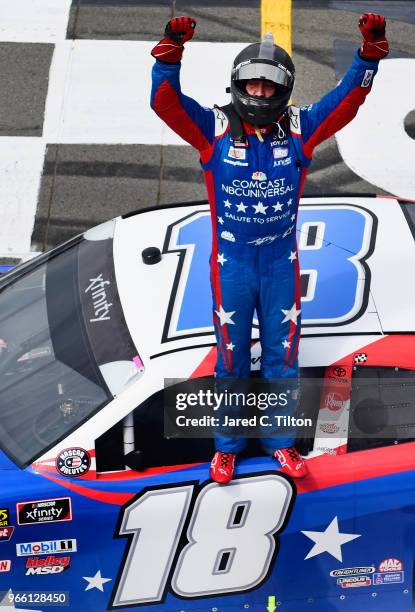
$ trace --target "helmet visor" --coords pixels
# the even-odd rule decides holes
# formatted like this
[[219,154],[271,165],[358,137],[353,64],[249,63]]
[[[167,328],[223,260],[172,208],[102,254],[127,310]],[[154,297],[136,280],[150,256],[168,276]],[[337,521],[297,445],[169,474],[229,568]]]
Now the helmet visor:
[[292,73],[283,66],[272,61],[268,61],[261,59],[257,60],[252,60],[248,62],[243,62],[234,68],[233,77],[236,80],[264,79],[289,88],[293,86],[294,79]]

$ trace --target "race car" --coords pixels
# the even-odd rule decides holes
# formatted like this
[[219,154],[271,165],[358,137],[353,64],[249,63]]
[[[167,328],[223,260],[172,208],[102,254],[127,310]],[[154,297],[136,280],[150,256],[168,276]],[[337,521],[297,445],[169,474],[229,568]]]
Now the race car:
[[[149,608],[162,611],[221,610],[353,611],[410,611],[414,605],[415,513],[415,286],[409,275],[415,264],[415,203],[387,197],[346,196],[302,198],[297,229],[302,291],[301,394],[297,415],[312,426],[299,427],[297,446],[307,461],[309,476],[296,482],[284,473],[275,459],[265,456],[252,438],[230,485],[222,486],[209,480],[209,462],[214,450],[212,436],[180,437],[165,434],[165,388],[194,389],[198,381],[212,380],[216,355],[209,282],[210,220],[207,202],[160,206],[134,212],[102,224],[4,274],[0,279],[0,601],[5,610],[44,610],[59,604],[77,612]],[[260,369],[261,351],[255,319],[252,334],[252,377]]]

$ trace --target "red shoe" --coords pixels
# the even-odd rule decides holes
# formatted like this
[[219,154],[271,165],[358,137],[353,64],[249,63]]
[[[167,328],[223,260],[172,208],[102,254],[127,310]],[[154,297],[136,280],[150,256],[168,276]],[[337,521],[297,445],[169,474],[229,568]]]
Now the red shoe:
[[308,473],[308,469],[305,462],[294,447],[288,447],[290,448],[277,449],[274,454],[274,457],[280,462],[281,466],[283,472],[289,475],[294,478],[301,478],[305,477]]
[[217,451],[215,454],[210,467],[210,475],[212,479],[218,483],[222,484],[226,484],[230,482],[232,478],[234,469],[235,459],[235,454]]

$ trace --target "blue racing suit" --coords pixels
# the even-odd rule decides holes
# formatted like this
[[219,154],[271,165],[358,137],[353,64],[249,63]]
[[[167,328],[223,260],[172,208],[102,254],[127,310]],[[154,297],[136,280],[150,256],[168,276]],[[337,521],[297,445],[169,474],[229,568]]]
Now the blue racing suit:
[[[249,378],[251,369],[251,335],[253,315],[256,308],[259,324],[261,347],[261,376],[267,379],[298,378],[298,352],[301,319],[299,266],[296,239],[296,223],[299,200],[314,148],[352,120],[371,88],[379,62],[362,60],[357,51],[354,60],[341,82],[318,102],[301,108],[290,105],[275,125],[259,129],[243,121],[243,128],[247,138],[246,147],[231,140],[229,120],[219,108],[207,109],[182,93],[179,80],[180,64],[167,64],[157,60],[153,68],[152,107],[168,126],[199,151],[211,208],[212,230],[211,278],[213,300],[213,316],[217,345],[217,359],[215,374],[217,378]],[[273,430],[271,426],[263,436],[262,443],[269,453],[292,445],[294,431],[288,432],[285,438],[272,436]],[[235,453],[244,449],[245,439],[222,435],[216,437],[216,450]]]

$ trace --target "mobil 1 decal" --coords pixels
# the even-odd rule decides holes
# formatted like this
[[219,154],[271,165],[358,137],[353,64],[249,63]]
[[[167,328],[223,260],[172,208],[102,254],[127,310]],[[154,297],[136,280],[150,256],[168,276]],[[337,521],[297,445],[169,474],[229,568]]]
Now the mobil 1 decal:
[[[290,253],[290,262],[299,257],[301,272],[301,303],[303,327],[344,326],[357,319],[366,311],[370,286],[370,270],[366,262],[374,250],[378,220],[372,212],[354,204],[303,204],[299,210],[297,228],[298,253]],[[209,209],[194,212],[178,220],[168,227],[162,253],[178,253],[178,263],[168,305],[163,333],[163,342],[179,339],[213,334],[211,300],[209,260],[211,248],[211,225]],[[223,234],[224,239],[234,242],[237,248],[236,237],[224,229]]]
[[124,554],[112,594],[111,608],[163,602],[168,592],[182,599],[191,599],[241,593],[255,589],[267,580],[278,554],[279,544],[278,536],[288,523],[295,497],[295,489],[289,479],[281,474],[273,472],[254,476],[246,476],[235,479],[226,488],[211,482],[201,487],[197,483],[191,482],[169,487],[146,489],[121,509],[115,537],[126,539]]

